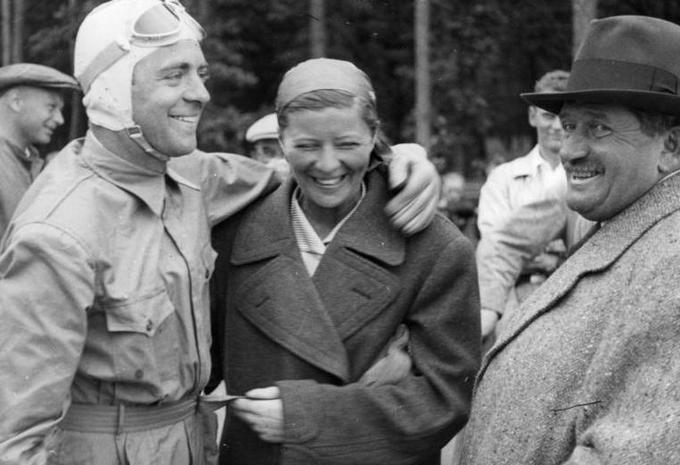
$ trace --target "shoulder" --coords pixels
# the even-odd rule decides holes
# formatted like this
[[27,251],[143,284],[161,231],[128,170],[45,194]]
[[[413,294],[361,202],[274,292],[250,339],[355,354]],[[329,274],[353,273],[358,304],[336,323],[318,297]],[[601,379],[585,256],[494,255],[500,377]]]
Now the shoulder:
[[533,151],[528,154],[503,163],[494,168],[489,174],[489,178],[496,180],[505,179],[511,179],[522,176],[529,176],[533,173],[534,158]]
[[665,272],[680,272],[680,242],[677,237],[680,229],[680,210],[679,210],[661,219],[653,226],[642,234],[629,250],[627,250],[622,257],[629,257],[637,262],[640,257],[638,271],[643,273],[645,266],[658,267],[659,261],[664,263]]
[[274,240],[286,234],[289,223],[290,196],[294,185],[293,179],[288,179],[274,190],[266,195],[260,197],[235,214],[215,225],[212,229],[212,237],[213,247],[220,254],[230,248],[238,235],[242,240],[257,241],[267,238]]
[[421,263],[427,261],[431,263],[442,261],[449,261],[452,267],[459,265],[466,267],[474,267],[474,247],[470,240],[446,217],[437,213],[431,224],[422,231],[408,238],[406,242],[407,255],[412,261]]
[[37,178],[24,197],[13,221],[12,229],[16,231],[31,224],[40,224],[69,235],[91,246],[102,241],[102,232],[114,228],[117,222],[117,212],[131,201],[131,195],[98,176],[80,161],[76,155],[67,151],[62,151],[48,166],[46,170]]
[[213,178],[220,177],[227,181],[239,182],[241,180],[249,182],[255,182],[271,175],[272,169],[257,161],[241,155],[223,152],[205,152],[197,150],[191,154],[172,159],[167,166],[192,182],[199,185],[209,181]]

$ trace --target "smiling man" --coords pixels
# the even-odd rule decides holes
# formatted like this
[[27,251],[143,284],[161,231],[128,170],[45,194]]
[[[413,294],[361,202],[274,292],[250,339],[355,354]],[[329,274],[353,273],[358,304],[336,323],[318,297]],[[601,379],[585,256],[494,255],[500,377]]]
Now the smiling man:
[[20,63],[0,67],[0,147],[0,238],[1,238],[21,198],[45,164],[34,145],[49,144],[55,130],[64,123],[62,109],[64,104],[63,93],[67,91],[73,91],[79,88],[75,79],[55,69],[41,65],[29,63]]
[[[84,19],[77,34],[74,58],[75,73],[82,87],[90,129],[84,139],[69,144],[31,186],[18,208],[5,237],[0,262],[0,464],[80,463],[85,464],[204,464],[216,448],[212,420],[198,400],[211,372],[208,285],[215,255],[210,244],[210,227],[237,211],[276,184],[272,170],[252,160],[229,154],[207,154],[197,150],[196,127],[209,95],[204,85],[208,67],[200,47],[203,31],[175,0],[114,0],[99,6]],[[413,172],[402,192],[392,199],[392,222],[411,232],[430,219],[436,203],[436,181],[432,195],[412,196],[437,176],[427,160],[407,156],[391,166]]]
[[525,303],[520,312],[512,314],[478,374],[471,416],[464,443],[462,465],[659,464],[680,463],[680,356],[680,239],[680,26],[659,19],[637,16],[621,16],[592,21],[576,57],[565,92],[523,94],[525,100],[560,116],[565,133],[560,154],[567,176],[567,206],[601,225]]

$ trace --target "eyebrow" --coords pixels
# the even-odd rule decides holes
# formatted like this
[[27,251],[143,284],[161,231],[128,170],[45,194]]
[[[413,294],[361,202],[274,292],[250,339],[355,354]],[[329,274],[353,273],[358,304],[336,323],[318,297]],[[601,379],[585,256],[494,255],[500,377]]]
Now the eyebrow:
[[[185,71],[190,70],[193,66],[190,62],[174,62],[162,67],[158,70],[158,74],[163,74],[169,71],[180,69],[180,70]],[[199,70],[208,69],[209,66],[207,62],[204,62],[195,67]]]

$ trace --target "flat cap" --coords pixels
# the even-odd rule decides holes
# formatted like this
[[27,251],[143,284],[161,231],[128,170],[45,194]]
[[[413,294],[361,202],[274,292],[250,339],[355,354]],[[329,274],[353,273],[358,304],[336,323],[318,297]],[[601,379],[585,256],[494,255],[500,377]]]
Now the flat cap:
[[80,90],[79,86],[75,78],[50,67],[42,65],[29,63],[18,63],[0,67],[0,89],[4,89],[18,85],[25,85],[51,89]]

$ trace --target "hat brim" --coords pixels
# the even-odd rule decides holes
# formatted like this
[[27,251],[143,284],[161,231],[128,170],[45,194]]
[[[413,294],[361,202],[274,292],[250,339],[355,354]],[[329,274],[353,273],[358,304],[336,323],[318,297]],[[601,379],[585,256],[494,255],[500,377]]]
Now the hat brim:
[[0,79],[0,90],[3,91],[15,86],[28,86],[60,91],[79,91],[79,85],[65,82],[58,82],[17,78],[19,79]]
[[607,104],[616,104],[652,112],[680,116],[680,96],[666,93],[646,91],[594,89],[586,91],[557,92],[545,93],[524,93],[519,95],[528,103],[553,113],[558,114],[565,103],[569,102]]

